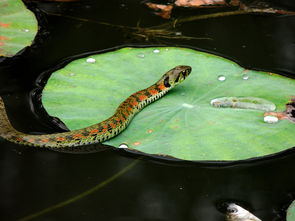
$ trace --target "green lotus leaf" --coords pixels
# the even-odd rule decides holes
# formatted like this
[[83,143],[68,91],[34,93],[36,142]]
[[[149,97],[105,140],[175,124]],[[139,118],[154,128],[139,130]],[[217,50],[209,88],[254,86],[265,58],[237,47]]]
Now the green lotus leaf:
[[21,0],[1,0],[0,3],[0,56],[12,56],[25,47],[30,45],[35,36],[37,32],[38,26],[37,21],[34,15],[31,11],[27,10],[25,6]]
[[290,221],[295,221],[295,201],[293,201],[289,207],[287,211],[287,219],[285,220]]
[[91,56],[73,61],[61,69],[53,73],[43,91],[43,104],[50,115],[58,117],[72,130],[82,128],[99,122],[111,116],[122,101],[134,92],[148,87],[154,83],[167,71],[177,65],[190,65],[193,71],[187,79],[159,100],[148,106],[136,115],[127,129],[119,135],[104,143],[118,147],[121,143],[125,143],[131,148],[151,154],[162,154],[188,160],[239,160],[271,154],[293,147],[295,143],[294,134],[295,124],[287,120],[282,120],[274,124],[264,123],[264,110],[229,108],[217,108],[211,105],[211,100],[222,97],[250,97],[250,102],[256,102],[256,98],[275,104],[277,111],[285,111],[285,105],[295,92],[295,81],[275,74],[244,69],[235,63],[224,58],[190,49],[182,48],[125,48],[111,52]]

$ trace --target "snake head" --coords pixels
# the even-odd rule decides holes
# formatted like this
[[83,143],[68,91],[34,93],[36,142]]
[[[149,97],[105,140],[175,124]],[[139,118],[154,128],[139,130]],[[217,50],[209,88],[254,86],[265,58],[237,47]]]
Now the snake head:
[[181,66],[177,66],[170,70],[166,73],[163,76],[160,80],[161,84],[163,82],[166,88],[171,88],[177,85],[186,79],[186,77],[190,74],[192,69],[190,66],[180,65]]

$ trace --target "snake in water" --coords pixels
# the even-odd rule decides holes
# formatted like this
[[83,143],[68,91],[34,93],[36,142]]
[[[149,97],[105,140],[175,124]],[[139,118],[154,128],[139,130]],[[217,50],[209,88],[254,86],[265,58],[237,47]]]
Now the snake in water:
[[99,143],[108,140],[122,132],[125,129],[136,114],[149,104],[157,100],[167,93],[171,89],[183,81],[189,75],[192,70],[190,66],[180,65],[170,70],[161,77],[156,83],[145,89],[138,91],[130,96],[118,106],[113,116],[101,122],[85,128],[71,131],[51,134],[36,135],[26,134],[14,129],[8,118],[2,98],[0,96],[0,136],[9,141],[14,143],[37,147],[42,147],[57,151],[68,152],[89,152],[86,147],[80,148],[78,147],[80,146]]

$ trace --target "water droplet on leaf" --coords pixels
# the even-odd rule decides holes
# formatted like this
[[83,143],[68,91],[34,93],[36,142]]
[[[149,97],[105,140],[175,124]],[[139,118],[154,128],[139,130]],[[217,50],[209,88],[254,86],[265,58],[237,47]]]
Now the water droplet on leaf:
[[155,49],[154,48],[153,53],[160,53],[160,50],[159,49]]
[[95,63],[96,61],[96,59],[92,58],[87,58],[86,61],[88,63]]
[[223,75],[219,75],[218,78],[219,81],[225,81],[226,79],[227,78]]
[[264,122],[269,123],[277,123],[278,122],[278,118],[275,116],[265,116],[264,118]]
[[142,58],[146,57],[145,56],[144,54],[138,54],[137,57]]
[[248,80],[249,78],[250,77],[246,74],[243,74],[242,77],[243,80]]
[[123,143],[119,145],[119,148],[129,148],[127,144]]

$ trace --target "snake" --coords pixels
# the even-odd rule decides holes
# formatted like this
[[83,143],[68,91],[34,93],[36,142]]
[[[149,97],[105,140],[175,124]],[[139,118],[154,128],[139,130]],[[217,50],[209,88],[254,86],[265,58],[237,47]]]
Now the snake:
[[87,149],[85,146],[93,144],[101,143],[116,136],[126,129],[129,124],[136,114],[149,104],[161,98],[169,91],[180,83],[185,80],[187,76],[191,73],[192,67],[185,65],[179,65],[168,71],[155,83],[149,87],[132,94],[119,105],[113,115],[107,119],[88,127],[71,131],[48,134],[43,134],[39,135],[33,134],[26,134],[15,129],[10,122],[6,112],[5,105],[2,98],[0,96],[0,137],[1,137],[13,143],[34,147],[45,148],[56,151],[67,152],[90,152],[91,148]]

